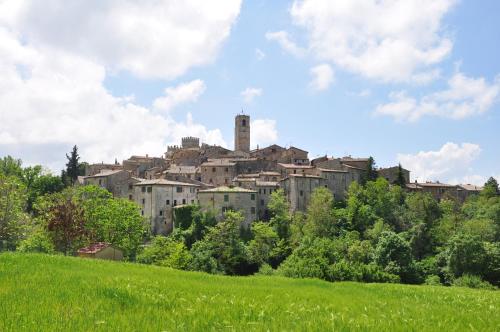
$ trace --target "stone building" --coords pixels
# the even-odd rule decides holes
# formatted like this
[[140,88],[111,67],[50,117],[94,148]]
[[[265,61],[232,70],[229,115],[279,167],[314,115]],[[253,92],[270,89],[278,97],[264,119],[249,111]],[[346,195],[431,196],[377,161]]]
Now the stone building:
[[280,172],[282,178],[286,178],[290,175],[302,175],[306,174],[310,175],[314,175],[315,171],[315,170],[314,166],[309,165],[305,165],[289,164],[278,163],[277,166],[277,171]]
[[158,167],[162,169],[166,169],[168,165],[167,159],[155,157],[150,157],[147,155],[145,156],[133,156],[128,159],[123,161],[123,169],[128,171],[134,176],[142,178],[145,178],[145,173],[146,171],[155,167]]
[[308,157],[308,152],[306,151],[292,146],[292,147],[289,148],[282,152],[281,156],[279,159],[279,163],[286,163],[298,165],[309,165],[310,163]]
[[345,199],[349,187],[352,182],[355,181],[355,176],[354,174],[344,170],[326,169],[320,168],[316,169],[317,175],[325,180],[324,183],[328,189],[332,192],[335,200],[341,200]]
[[229,210],[237,211],[241,212],[244,217],[244,225],[248,227],[253,221],[257,220],[258,216],[257,197],[257,191],[236,187],[223,186],[207,190],[200,190],[198,193],[199,204],[202,210],[208,211],[206,210],[214,211],[219,219],[223,218],[225,212]]
[[341,163],[344,165],[346,165],[358,168],[363,170],[367,170],[369,161],[369,158],[353,158],[350,156],[345,156],[340,159]]
[[257,180],[255,183],[255,189],[258,193],[257,195],[258,215],[260,220],[269,220],[271,216],[268,207],[269,202],[271,198],[271,194],[280,188],[279,186],[279,182],[271,181],[265,181]]
[[235,121],[235,151],[239,151],[248,152],[250,151],[250,117],[247,115],[241,114],[236,116]]
[[140,181],[136,178],[132,177],[130,173],[126,171],[122,170],[103,170],[99,173],[91,176],[87,176],[83,178],[83,185],[93,185],[98,186],[107,190],[115,197],[127,198],[133,201],[133,185]]
[[[398,177],[399,167],[400,166],[396,166],[392,167],[386,168],[381,168],[377,170],[379,176],[385,178],[388,182],[392,184],[396,182]],[[410,181],[410,171],[403,168],[402,167],[402,172],[405,179],[405,183],[409,183]]]
[[336,170],[343,170],[344,168],[340,158],[330,158],[326,156],[318,158],[311,160],[311,165],[318,168]]
[[196,166],[182,166],[174,164],[172,164],[168,169],[163,172],[163,175],[181,176],[190,179],[201,181],[200,167]]
[[254,150],[250,151],[250,157],[255,158],[262,160],[268,160],[277,162],[281,160],[282,154],[286,149],[276,144],[260,149],[258,148]]
[[217,159],[213,160],[210,160],[200,165],[201,182],[216,186],[228,186],[232,184],[232,181],[237,174],[236,169],[236,163],[230,160],[226,159]]
[[291,174],[280,182],[280,186],[283,190],[290,204],[290,208],[292,212],[299,211],[305,212],[310,201],[311,196],[315,189],[319,187],[324,187],[327,185],[326,180],[319,176],[315,175],[311,175],[303,174],[305,175]]
[[198,185],[162,179],[144,180],[134,185],[136,203],[141,207],[141,214],[149,220],[152,233],[156,235],[161,234],[165,235],[169,233],[173,230],[173,209],[177,206],[193,204],[197,204],[197,193],[200,186]]
[[406,184],[406,189],[411,192],[421,192],[430,193],[436,200],[440,201],[445,198],[461,201],[461,196],[459,193],[460,189],[459,186],[455,185],[446,184],[438,182],[432,182],[418,183],[416,180],[415,182]]
[[94,164],[87,164],[85,167],[85,176],[90,176],[95,175],[99,173],[104,170],[114,170],[112,171],[118,170],[122,170],[123,166],[117,163],[112,164],[106,163],[98,163]]

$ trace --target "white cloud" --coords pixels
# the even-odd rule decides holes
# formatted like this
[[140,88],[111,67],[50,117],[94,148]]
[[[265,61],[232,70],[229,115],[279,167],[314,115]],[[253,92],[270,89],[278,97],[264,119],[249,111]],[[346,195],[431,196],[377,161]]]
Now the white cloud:
[[278,138],[278,133],[276,127],[276,121],[268,119],[256,119],[251,122],[251,146],[256,147],[257,145],[262,146],[275,143]]
[[327,89],[334,80],[334,73],[330,65],[326,64],[322,64],[314,67],[310,69],[310,75],[313,77],[309,85],[313,90],[318,91],[322,91]]
[[[331,62],[340,67],[368,78],[384,81],[411,81],[414,77],[422,79],[423,74],[428,80],[432,75],[420,73],[421,71],[442,61],[451,51],[453,44],[443,31],[442,22],[444,15],[450,11],[457,0],[396,0],[390,1],[368,0],[295,0],[290,11],[294,23],[308,31],[308,51],[321,60]],[[284,48],[293,49],[286,32],[282,31],[276,38]]]
[[155,99],[153,103],[154,108],[159,110],[168,111],[182,103],[191,102],[195,102],[204,92],[206,88],[205,84],[202,80],[198,79],[187,83],[182,83],[175,87],[170,87],[165,89],[165,96]]
[[459,144],[448,142],[442,146],[438,151],[421,151],[415,154],[397,154],[397,161],[401,163],[403,167],[411,171],[412,180],[416,180],[420,182],[429,181],[435,181],[466,182],[460,180],[468,180],[467,183],[471,183],[472,180],[478,181],[471,168],[471,164],[477,159],[481,152],[480,146],[476,144],[466,143]]
[[265,35],[266,39],[270,41],[275,41],[287,52],[297,57],[301,57],[306,54],[306,50],[296,45],[289,37],[288,33],[285,31],[277,31],[275,32],[267,32]]
[[470,78],[459,72],[453,75],[448,82],[448,89],[424,96],[419,100],[413,97],[408,96],[405,92],[392,92],[390,95],[391,102],[377,106],[374,114],[391,116],[400,121],[415,121],[426,115],[430,115],[454,119],[461,119],[475,115],[478,115],[488,111],[497,100],[500,93],[500,79],[497,78],[494,82],[490,84],[483,78]]
[[245,103],[251,103],[254,99],[255,98],[262,95],[262,89],[260,88],[248,87],[239,94],[242,96]]
[[264,59],[266,55],[263,51],[258,48],[256,48],[255,51],[255,55],[257,59],[258,60],[260,61]]
[[134,102],[132,98],[114,96],[104,86],[106,68],[90,59],[49,47],[25,40],[19,35],[4,27],[0,20],[0,110],[1,114],[0,129],[0,154],[10,153],[30,163],[42,163],[56,170],[64,166],[64,155],[75,143],[79,146],[82,159],[90,162],[111,161],[128,157],[132,154],[146,154],[160,156],[166,149],[167,142],[178,142],[180,135],[196,133],[205,142],[225,145],[219,130],[209,130],[198,124],[194,123],[190,117],[184,122],[178,122],[169,116],[162,116]]
[[93,59],[97,63],[112,71],[126,70],[139,77],[171,79],[179,76],[191,68],[213,62],[224,40],[229,36],[231,28],[239,14],[242,0],[211,2],[200,0],[170,1],[144,0],[118,0],[98,1],[74,0],[69,2],[64,0],[39,1],[35,0],[4,0],[0,5],[0,22],[8,25],[10,29],[37,47],[47,47]]

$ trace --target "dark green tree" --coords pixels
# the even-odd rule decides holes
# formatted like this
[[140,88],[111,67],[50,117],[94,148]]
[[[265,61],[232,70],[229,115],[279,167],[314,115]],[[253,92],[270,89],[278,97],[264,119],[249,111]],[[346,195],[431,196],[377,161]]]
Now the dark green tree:
[[406,180],[404,174],[403,169],[401,165],[402,164],[398,164],[398,168],[397,177],[395,181],[394,180],[394,184],[399,186],[403,188],[404,188],[406,184]]
[[500,195],[500,192],[499,185],[496,179],[492,177],[490,177],[484,185],[482,192],[482,195],[489,197],[494,197],[492,196]]
[[66,154],[66,157],[68,161],[66,164],[66,169],[63,173],[62,178],[64,183],[73,185],[77,180],[78,176],[84,175],[81,167],[79,162],[80,158],[78,154],[78,149],[76,144],[71,151],[70,155]]
[[365,173],[363,177],[362,178],[362,184],[364,184],[369,181],[374,181],[377,179],[378,175],[378,173],[376,169],[376,164],[374,158],[370,156],[368,159],[368,163],[367,164]]

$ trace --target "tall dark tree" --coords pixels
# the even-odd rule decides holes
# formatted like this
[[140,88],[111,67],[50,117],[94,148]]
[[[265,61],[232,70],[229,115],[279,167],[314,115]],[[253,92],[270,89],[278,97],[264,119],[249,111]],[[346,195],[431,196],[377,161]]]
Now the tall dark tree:
[[72,150],[69,156],[66,153],[66,157],[68,161],[66,164],[66,170],[62,172],[63,182],[73,185],[77,180],[78,176],[82,175],[82,169],[79,162],[80,158],[78,154],[78,149],[76,145],[75,145]]
[[394,184],[399,186],[403,188],[404,188],[406,184],[406,180],[404,174],[403,169],[401,165],[402,164],[398,164],[398,170],[396,179],[394,182]]
[[378,178],[378,173],[376,169],[376,164],[374,158],[370,156],[368,159],[368,162],[366,167],[366,171],[364,175],[361,180],[363,185],[367,183],[366,182],[370,181],[374,181]]
[[499,195],[500,193],[499,185],[496,179],[492,177],[490,177],[484,185],[483,191],[483,195],[490,197],[492,197],[496,195]]

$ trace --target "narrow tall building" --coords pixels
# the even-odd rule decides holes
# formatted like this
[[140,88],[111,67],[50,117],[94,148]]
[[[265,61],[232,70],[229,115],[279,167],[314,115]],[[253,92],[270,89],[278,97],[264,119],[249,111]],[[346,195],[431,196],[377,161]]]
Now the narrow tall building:
[[242,114],[236,116],[235,121],[235,151],[239,151],[248,152],[250,151],[250,116]]

